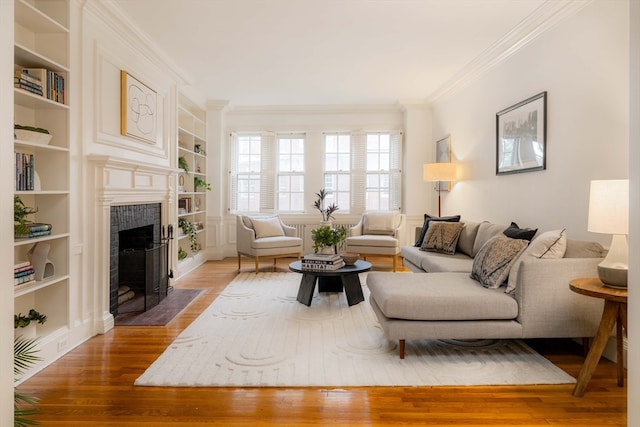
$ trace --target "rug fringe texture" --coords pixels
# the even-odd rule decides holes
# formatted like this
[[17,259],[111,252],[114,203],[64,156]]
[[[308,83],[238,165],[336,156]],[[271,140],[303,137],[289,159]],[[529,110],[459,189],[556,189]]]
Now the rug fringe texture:
[[407,340],[405,360],[399,359],[397,344],[386,339],[368,302],[369,292],[365,284],[366,274],[361,275],[365,302],[348,307],[344,293],[318,293],[317,287],[310,308],[296,301],[301,275],[294,273],[240,273],[219,296],[164,352],[134,383],[139,386],[215,387],[366,386],[506,385],[575,383],[575,379],[557,367],[519,340],[501,340],[479,347],[458,345],[437,340]]

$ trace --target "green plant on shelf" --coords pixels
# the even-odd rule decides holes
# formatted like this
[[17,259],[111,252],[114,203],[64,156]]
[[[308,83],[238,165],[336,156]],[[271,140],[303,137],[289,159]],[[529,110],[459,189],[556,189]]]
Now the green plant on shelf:
[[183,156],[179,156],[178,161],[178,167],[183,170],[186,174],[189,174],[189,166],[185,157]]
[[182,248],[179,248],[178,251],[178,261],[181,261],[185,259],[188,255],[186,251]]
[[19,236],[24,235],[28,235],[29,231],[28,224],[33,221],[28,220],[27,216],[38,212],[38,209],[26,206],[19,196],[15,194],[14,199],[14,235]]
[[197,176],[195,177],[194,178],[194,188],[203,188],[208,191],[211,191],[211,185],[208,183],[203,179]]
[[14,328],[20,328],[28,326],[33,320],[40,324],[44,324],[47,320],[47,316],[40,313],[33,309],[30,309],[29,313],[25,316],[20,313],[16,315],[14,313]]
[[197,253],[200,249],[200,246],[197,241],[196,236],[197,231],[193,223],[183,218],[179,218],[178,223],[179,227],[182,231],[188,238],[190,242],[190,247],[193,253]]

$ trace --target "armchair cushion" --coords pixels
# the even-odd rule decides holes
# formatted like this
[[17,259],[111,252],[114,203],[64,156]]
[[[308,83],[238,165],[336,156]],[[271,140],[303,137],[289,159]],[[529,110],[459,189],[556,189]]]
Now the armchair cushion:
[[363,234],[368,235],[393,235],[400,224],[401,218],[398,212],[392,211],[389,212],[385,211],[375,211],[371,212],[368,212],[363,215]]
[[256,238],[259,239],[267,237],[272,237],[283,236],[285,235],[279,219],[277,216],[267,218],[252,218],[251,220],[256,234]]

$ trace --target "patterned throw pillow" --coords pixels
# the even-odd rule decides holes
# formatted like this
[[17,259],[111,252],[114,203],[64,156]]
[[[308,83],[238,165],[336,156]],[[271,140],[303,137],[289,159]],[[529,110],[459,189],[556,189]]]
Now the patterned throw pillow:
[[452,255],[455,254],[456,245],[464,225],[458,222],[441,222],[435,221],[430,223],[422,244],[419,250],[438,252]]
[[424,223],[419,236],[414,245],[416,247],[421,248],[422,244],[430,223],[432,221],[460,222],[461,215],[450,216],[446,217],[435,217],[425,213],[424,216]]
[[509,272],[513,264],[527,247],[529,241],[520,239],[514,239],[501,235],[497,235],[485,243],[480,249],[474,258],[471,276],[471,278],[477,280],[484,286],[490,288],[499,288],[508,277]]

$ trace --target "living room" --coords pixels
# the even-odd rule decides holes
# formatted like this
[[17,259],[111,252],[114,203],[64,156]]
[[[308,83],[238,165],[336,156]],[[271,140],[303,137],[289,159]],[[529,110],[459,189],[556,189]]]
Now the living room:
[[[108,332],[112,326],[105,294],[104,223],[98,223],[108,206],[129,200],[128,190],[101,183],[102,172],[141,168],[156,178],[177,167],[173,118],[179,90],[186,92],[207,110],[208,148],[207,177],[213,188],[207,195],[207,243],[203,251],[212,261],[235,255],[235,215],[228,214],[228,136],[230,132],[307,132],[310,138],[323,132],[341,130],[401,130],[403,134],[403,179],[402,210],[407,216],[407,230],[421,224],[424,212],[437,212],[437,195],[422,177],[422,164],[434,161],[435,141],[450,134],[452,157],[461,172],[458,179],[443,196],[442,215],[460,214],[467,219],[517,224],[543,230],[565,227],[570,237],[609,244],[609,237],[587,232],[589,182],[593,179],[637,178],[637,148],[629,142],[637,132],[629,105],[635,102],[631,89],[637,90],[637,46],[633,46],[629,31],[637,31],[637,21],[630,19],[629,2],[594,1],[590,2],[564,2],[559,6],[547,5],[547,15],[529,17],[530,28],[522,26],[499,44],[489,46],[463,69],[452,70],[436,91],[406,96],[387,102],[355,105],[357,101],[329,106],[322,102],[277,105],[243,104],[221,93],[205,99],[182,72],[182,66],[144,38],[142,30],[112,1],[71,6],[72,50],[69,73],[76,82],[70,82],[71,161],[70,176],[71,209],[69,288],[69,332],[56,341],[67,343],[47,357],[51,362],[96,334]],[[541,92],[547,92],[547,167],[544,171],[496,176],[496,113]],[[151,144],[123,138],[120,131],[120,70],[128,70],[157,92],[159,137]],[[151,190],[134,194],[139,200],[171,202],[161,187],[167,180],[151,185]],[[3,136],[13,125],[13,106],[2,102]],[[313,192],[322,186],[320,169],[308,173],[308,186]],[[13,39],[13,24],[4,22],[6,4],[2,4],[2,39]],[[2,324],[3,360],[8,360],[9,326]],[[5,289],[2,312],[13,312],[13,293]],[[7,175],[12,172],[10,147],[2,145]],[[634,368],[629,366],[629,395],[634,396]],[[634,419],[634,405],[629,405],[629,421]],[[344,213],[350,223],[360,215]],[[310,207],[314,197],[311,193],[304,198]],[[309,218],[317,216],[311,209],[305,213]],[[629,239],[632,253],[638,244]],[[2,247],[10,260],[8,244]]]

